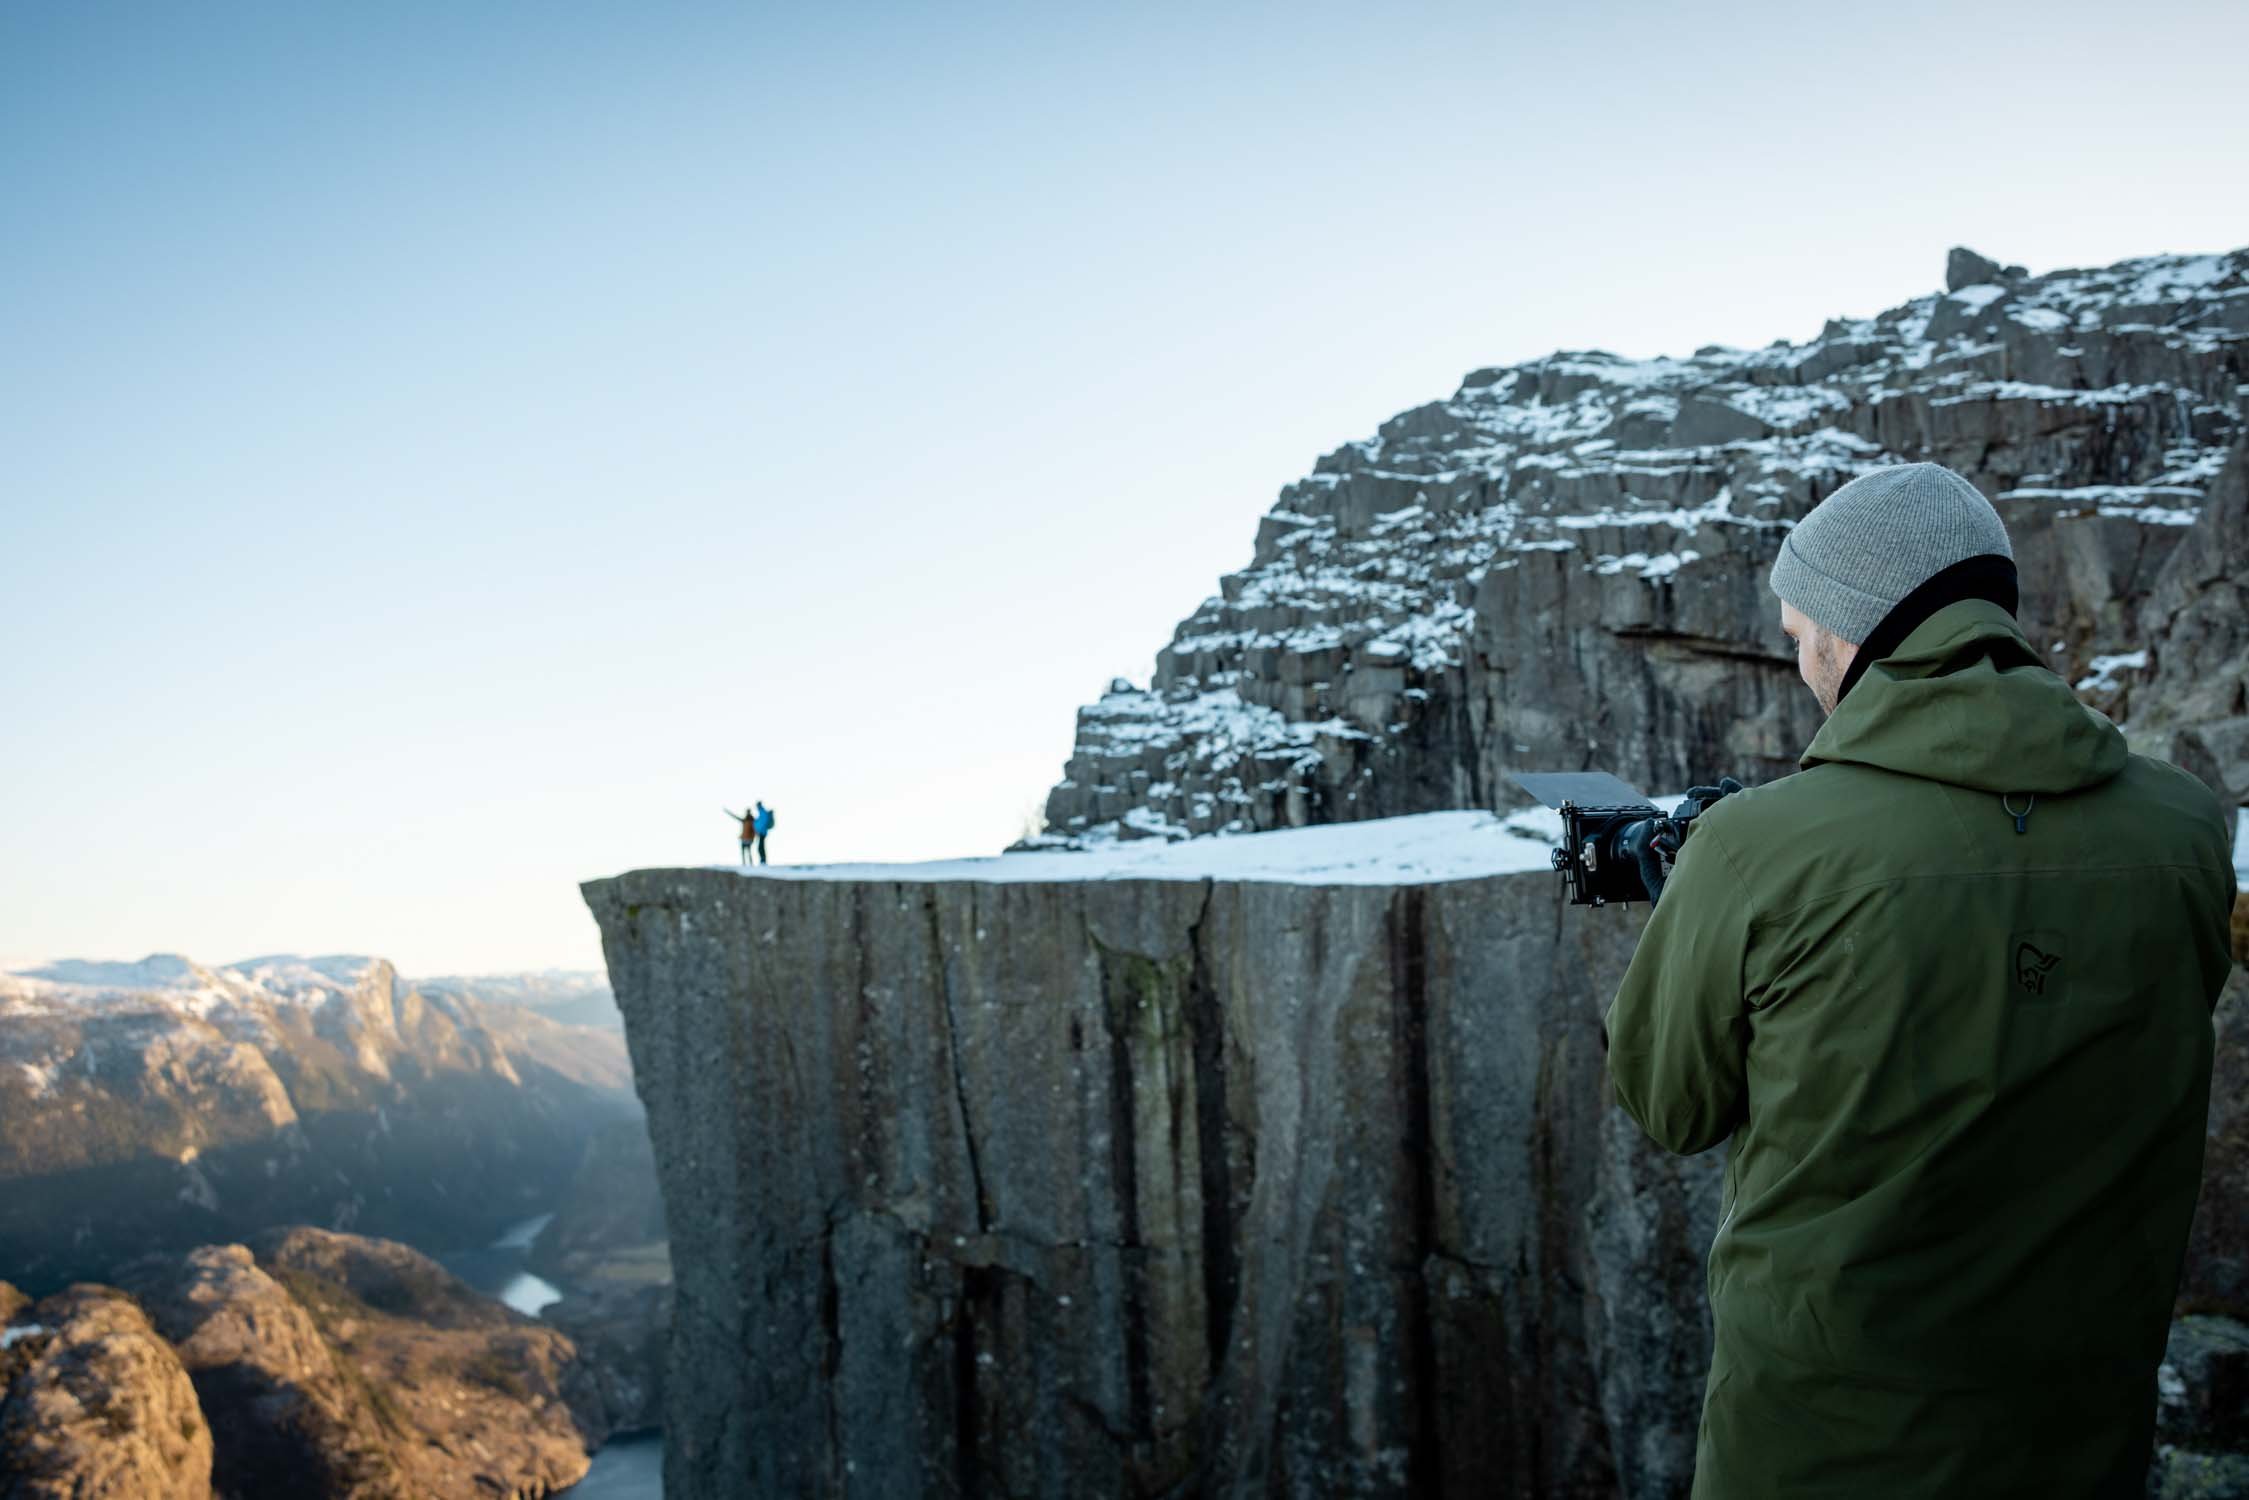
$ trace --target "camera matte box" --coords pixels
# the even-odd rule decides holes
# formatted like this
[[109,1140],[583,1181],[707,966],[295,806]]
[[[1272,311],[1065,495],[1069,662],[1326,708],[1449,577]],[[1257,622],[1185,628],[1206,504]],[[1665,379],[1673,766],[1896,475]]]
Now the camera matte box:
[[1579,807],[1613,807],[1645,806],[1653,810],[1654,804],[1643,794],[1611,773],[1596,771],[1579,772],[1517,773],[1512,777],[1523,789],[1546,806],[1558,809],[1566,802]]

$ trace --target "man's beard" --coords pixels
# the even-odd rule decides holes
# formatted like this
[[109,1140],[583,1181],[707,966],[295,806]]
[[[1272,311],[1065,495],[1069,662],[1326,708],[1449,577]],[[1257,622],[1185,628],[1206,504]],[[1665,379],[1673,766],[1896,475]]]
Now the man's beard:
[[1831,716],[1839,705],[1842,683],[1847,673],[1833,639],[1824,637],[1814,644],[1813,654],[1814,678],[1810,685],[1825,716]]

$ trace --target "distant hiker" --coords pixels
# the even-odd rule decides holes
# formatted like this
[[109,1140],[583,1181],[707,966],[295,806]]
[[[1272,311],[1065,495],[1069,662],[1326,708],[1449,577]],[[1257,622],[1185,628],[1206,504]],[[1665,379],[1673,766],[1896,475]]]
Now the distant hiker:
[[737,814],[722,808],[726,815],[740,824],[739,840],[742,863],[746,865],[752,861],[753,849],[758,863],[766,863],[765,838],[774,825],[774,813],[759,800],[747,814]]
[[2213,1069],[2212,1007],[2231,970],[2227,922],[2236,884],[2218,800],[2189,774],[2131,752],[2115,724],[2079,702],[2017,625],[2017,574],[2002,518],[1969,481],[1933,463],[1876,468],[1839,488],[1783,537],[1770,580],[1803,677],[1827,715],[1793,776],[1724,797],[1697,818],[1606,1019],[1615,1098],[1660,1146],[1692,1154],[1732,1140],[1707,1278],[1715,1329],[1692,1492],[1700,1498],[2060,1496],[2121,1500],[2146,1494],[2162,1357],[2201,1179]]
[[751,862],[753,850],[759,842],[756,811],[739,815],[722,808],[727,817],[739,823],[740,862],[746,865]]

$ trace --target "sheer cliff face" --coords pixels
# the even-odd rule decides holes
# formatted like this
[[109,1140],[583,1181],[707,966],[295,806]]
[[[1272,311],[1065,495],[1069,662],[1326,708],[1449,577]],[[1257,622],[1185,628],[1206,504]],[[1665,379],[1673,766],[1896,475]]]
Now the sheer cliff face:
[[1707,1346],[1700,1253],[1714,1227],[1718,1161],[1661,1158],[1604,1102],[1598,1014],[1631,952],[1635,918],[1561,921],[1550,878],[1516,876],[1399,887],[1134,880],[1016,883],[748,879],[718,871],[648,871],[590,884],[663,1177],[679,1294],[669,1384],[667,1493],[1162,1494],[1181,1482],[1278,1494],[1663,1493],[1689,1472]]
[[[2209,625],[2238,594],[2209,588],[2234,527],[2195,527],[2246,430],[2241,393],[2249,376],[2249,249],[2225,255],[2159,257],[2033,278],[1956,254],[1949,289],[1866,319],[1834,320],[1811,342],[1634,362],[1594,351],[1471,373],[1450,398],[1408,411],[1323,458],[1261,521],[1252,560],[1178,627],[1145,691],[1123,682],[1080,714],[1074,755],[1047,801],[1048,843],[1282,827],[1514,801],[1508,770],[1601,765],[1648,785],[1676,788],[1727,771],[1754,782],[1787,772],[1818,721],[1796,678],[1764,579],[1785,528],[1838,485],[1875,464],[1935,459],[1973,478],[2006,517],[2025,579],[2025,627],[2099,708],[2134,717],[2176,634],[2182,656],[2209,657]],[[2235,725],[2206,753],[2249,779],[2249,731]],[[2162,610],[2142,615],[2181,542],[2200,559],[2176,574]],[[2230,707],[2184,706],[2171,720],[2242,716],[2237,673]]]

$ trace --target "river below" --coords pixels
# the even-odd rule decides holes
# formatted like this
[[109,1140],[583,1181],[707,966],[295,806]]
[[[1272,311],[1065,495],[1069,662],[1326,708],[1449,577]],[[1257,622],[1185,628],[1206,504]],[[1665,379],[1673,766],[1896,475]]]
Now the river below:
[[[437,1255],[436,1259],[462,1281],[531,1318],[563,1296],[561,1289],[527,1269],[529,1248],[553,1216],[547,1213],[514,1225],[489,1246]],[[588,1474],[576,1485],[559,1493],[575,1500],[661,1500],[663,1442],[660,1433],[622,1437],[604,1446],[593,1456]]]

